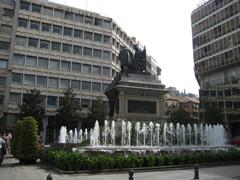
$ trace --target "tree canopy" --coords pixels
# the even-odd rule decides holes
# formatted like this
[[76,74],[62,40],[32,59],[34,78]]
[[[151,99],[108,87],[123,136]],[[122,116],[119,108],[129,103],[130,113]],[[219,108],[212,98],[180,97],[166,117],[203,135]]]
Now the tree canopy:
[[75,97],[76,95],[73,90],[74,89],[69,88],[67,89],[65,89],[63,93],[64,95],[64,96],[60,98],[59,105],[56,116],[56,124],[58,129],[62,128],[60,127],[62,126],[66,126],[68,130],[71,129],[77,128],[79,123],[81,119],[80,112],[81,108],[79,102],[80,101],[77,101]]
[[102,97],[99,96],[94,102],[93,100],[92,107],[90,109],[87,120],[83,122],[83,128],[88,128],[88,129],[93,127],[95,123],[96,120],[98,120],[100,126],[103,126],[104,124],[104,120],[105,120],[107,115],[108,115],[109,110],[108,103],[104,101],[103,101]]
[[224,121],[224,116],[223,111],[220,107],[216,105],[217,106],[210,105],[212,106],[208,106],[205,110],[204,119],[206,123],[213,124],[222,124]]
[[167,109],[166,114],[170,116],[169,117],[170,122],[176,123],[187,124],[193,122],[191,117],[189,113],[183,109],[172,105],[173,106],[171,106]]
[[27,90],[27,94],[24,94],[22,104],[20,104],[18,105],[20,109],[20,117],[21,119],[25,117],[31,116],[35,118],[38,123],[39,129],[40,131],[42,128],[42,119],[45,114],[45,96],[42,96],[39,90],[33,89],[31,90]]

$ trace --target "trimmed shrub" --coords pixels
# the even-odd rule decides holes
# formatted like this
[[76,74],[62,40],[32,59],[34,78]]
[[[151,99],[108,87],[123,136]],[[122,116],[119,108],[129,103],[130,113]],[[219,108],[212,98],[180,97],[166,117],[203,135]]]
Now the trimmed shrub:
[[121,156],[123,155],[97,155],[95,156],[77,153],[78,152],[56,151],[49,151],[47,154],[47,162],[58,168],[62,170],[69,170],[73,171],[84,170],[100,171],[106,169],[118,169],[140,167],[147,167],[160,166],[164,165],[165,166],[186,164],[199,163],[225,162],[234,161],[240,161],[240,151],[234,150],[233,151],[223,152],[196,152],[191,154],[179,155],[172,154],[152,155],[141,156],[139,157],[135,155]]
[[22,121],[18,121],[14,130],[14,134],[13,143],[12,148],[13,146],[13,154],[16,159],[18,159],[22,163],[34,163],[39,158],[40,150],[40,140],[38,134],[38,128],[37,121],[32,117],[24,117]]

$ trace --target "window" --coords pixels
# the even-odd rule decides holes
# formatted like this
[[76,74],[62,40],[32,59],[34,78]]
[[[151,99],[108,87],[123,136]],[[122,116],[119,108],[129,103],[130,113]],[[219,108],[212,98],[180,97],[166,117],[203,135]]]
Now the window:
[[91,32],[89,32],[85,31],[84,34],[84,39],[88,40],[92,40],[93,33]]
[[56,51],[61,51],[61,43],[55,42],[51,42],[51,50]]
[[83,67],[82,72],[85,73],[89,73],[90,75],[91,71],[91,65],[85,64],[83,64],[83,65],[82,69]]
[[58,78],[54,78],[50,77],[48,79],[48,87],[53,88],[58,88]]
[[21,101],[21,94],[19,93],[10,93],[10,100],[9,100],[11,104],[19,104]]
[[41,30],[45,32],[51,32],[51,25],[50,24],[42,23],[42,29]]
[[72,66],[72,71],[75,72],[81,72],[81,64],[79,63],[74,63],[73,61]]
[[41,29],[40,28],[40,23],[35,21],[30,21],[30,29],[37,30]]
[[60,26],[53,25],[53,33],[62,34],[62,27]]
[[7,60],[4,59],[0,59],[0,69],[4,69],[7,68]]
[[12,27],[4,24],[2,24],[0,28],[0,32],[10,35],[12,30]]
[[70,87],[70,80],[66,79],[60,79],[60,88],[65,88],[65,89]]
[[30,8],[30,3],[22,1],[20,3],[20,9],[25,10],[29,10]]
[[40,41],[40,48],[43,49],[50,49],[50,42],[49,41],[41,40]]
[[34,85],[35,83],[35,76],[33,75],[26,75],[25,73],[24,78],[24,84],[27,85]]
[[41,13],[41,7],[42,9],[41,5],[33,4],[32,5],[32,12]]
[[91,58],[92,54],[92,49],[90,48],[84,47],[83,51],[83,55],[86,56],[90,56]]
[[10,43],[8,42],[0,41],[0,50],[9,50],[10,46]]
[[66,71],[68,71],[69,72],[71,68],[71,63],[66,61],[62,61],[61,64],[61,70]]
[[80,81],[78,80],[72,80],[71,83],[71,88],[76,89],[80,89]]
[[72,12],[65,11],[65,15],[64,18],[70,20],[74,20],[74,13]]
[[103,41],[105,42],[103,43],[110,44],[110,38],[111,40],[110,36],[104,35]]
[[110,52],[108,51],[103,51],[103,59],[111,60],[110,59]]
[[81,38],[83,37],[83,31],[81,30],[74,29],[74,37]]
[[101,83],[92,83],[92,91],[102,92],[101,91]]
[[91,91],[91,82],[83,81],[82,82],[82,90],[87,91]]
[[90,100],[88,99],[82,99],[81,102],[81,107],[84,108],[90,108]]
[[0,87],[5,87],[6,85],[6,77],[0,77]]
[[102,27],[103,25],[103,20],[98,18],[95,18],[95,20],[94,25]]
[[43,76],[37,76],[37,85],[39,86],[46,87],[47,85],[47,78]]
[[103,26],[105,27],[103,28],[110,29],[110,26],[111,22],[109,21],[104,21]]
[[53,16],[53,9],[48,7],[43,6],[43,15],[52,16]]
[[101,67],[99,66],[93,66],[93,74],[97,75],[101,75]]
[[108,67],[103,67],[103,76],[110,76],[110,68]]
[[55,60],[51,59],[50,62],[50,66],[49,67],[50,69],[59,70],[60,65],[60,61],[59,60]]
[[48,61],[50,61],[46,58],[38,58],[38,67],[47,68],[48,68]]
[[100,34],[94,33],[94,41],[99,42],[101,43],[102,41],[102,35]]
[[13,64],[18,65],[24,65],[25,61],[25,56],[23,55],[18,54],[14,54]]
[[57,97],[53,96],[47,96],[47,105],[50,106],[57,106]]
[[108,86],[108,84],[102,84],[102,92],[105,92]]
[[97,49],[93,49],[93,57],[98,58],[102,58],[102,51]]
[[27,56],[26,59],[26,65],[35,67],[37,64],[37,57],[29,56]]
[[72,45],[67,44],[63,44],[62,49],[63,52],[71,53],[72,51]]
[[34,38],[29,38],[28,41],[28,46],[35,47],[37,48],[38,46],[39,40]]
[[84,16],[80,14],[75,14],[75,21],[78,22],[83,22]]
[[16,40],[15,41],[16,45],[25,46],[27,45],[27,38],[22,36],[16,36]]
[[57,17],[62,18],[63,16],[63,11],[58,9],[54,9],[54,16]]
[[22,83],[23,75],[18,73],[12,73],[12,81],[11,79],[12,83]]
[[2,95],[0,95],[0,104],[3,104],[4,102],[4,96]]
[[28,28],[28,20],[26,19],[18,18],[18,26],[21,27]]
[[68,36],[72,36],[73,32],[73,29],[71,28],[64,27],[64,35]]
[[85,24],[89,24],[92,25],[93,23],[93,17],[87,16],[85,16]]
[[3,12],[2,16],[7,17],[13,17],[14,15],[14,11],[11,9],[3,8]]
[[73,54],[83,55],[82,54],[82,47],[74,45],[73,46]]

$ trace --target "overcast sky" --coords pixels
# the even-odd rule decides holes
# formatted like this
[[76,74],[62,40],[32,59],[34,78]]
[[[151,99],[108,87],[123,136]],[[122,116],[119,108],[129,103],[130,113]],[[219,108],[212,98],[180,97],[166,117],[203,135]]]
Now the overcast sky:
[[199,87],[195,78],[193,68],[192,40],[191,27],[191,22],[190,18],[192,10],[196,7],[197,0],[139,0],[119,0],[121,1],[113,0],[51,0],[51,1],[95,12],[105,16],[108,16],[114,19],[129,36],[134,36],[141,44],[146,46],[147,53],[157,60],[158,66],[162,69],[161,80],[168,87],[173,86],[183,92],[184,88],[187,92],[198,94]]

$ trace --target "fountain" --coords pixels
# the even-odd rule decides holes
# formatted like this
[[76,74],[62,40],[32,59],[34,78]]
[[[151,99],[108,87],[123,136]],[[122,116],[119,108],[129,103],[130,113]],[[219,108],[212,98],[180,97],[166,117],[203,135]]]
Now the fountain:
[[[227,139],[226,138],[226,131],[222,125],[195,124],[191,125],[189,124],[185,125],[178,123],[175,125],[172,123],[163,123],[162,125],[158,123],[149,122],[149,124],[143,123],[138,122],[136,123],[121,121],[118,126],[122,127],[118,131],[115,125],[115,121],[110,122],[110,121],[105,120],[104,127],[100,128],[97,120],[94,127],[88,131],[81,129],[67,132],[66,127],[62,127],[60,131],[59,143],[76,143],[89,142],[90,146],[75,148],[73,150],[86,149],[92,151],[102,151],[106,152],[124,151],[145,152],[150,151],[154,152],[167,151],[186,151],[205,150],[209,150],[219,148],[223,149],[230,146],[226,146]],[[120,140],[117,142],[116,140]]]

